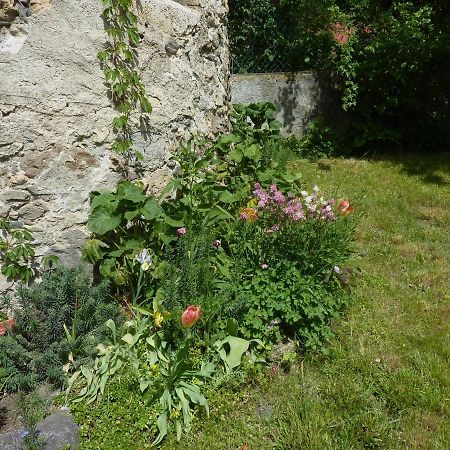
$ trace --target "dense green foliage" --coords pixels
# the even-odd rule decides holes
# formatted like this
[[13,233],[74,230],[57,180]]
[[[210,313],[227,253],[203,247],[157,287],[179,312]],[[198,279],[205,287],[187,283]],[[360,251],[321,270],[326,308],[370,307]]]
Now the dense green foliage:
[[[448,96],[450,89],[450,35],[448,3],[440,0],[405,1],[353,0],[311,0],[291,1],[245,0],[230,3],[230,43],[238,71],[263,71],[319,69],[334,74],[333,80],[342,97],[343,126],[336,128],[335,123],[328,124],[336,133],[332,142],[338,151],[363,151],[376,148],[387,143],[409,150],[413,147],[439,150],[448,148],[450,131],[450,104]],[[277,69],[270,65],[280,52],[290,62]]]
[[113,317],[120,323],[120,313],[117,303],[110,300],[108,289],[108,283],[104,282],[93,287],[89,277],[83,270],[58,268],[44,274],[42,282],[29,287],[20,286],[18,290],[18,306],[14,312],[16,326],[5,336],[0,336],[0,367],[2,371],[0,381],[8,391],[31,390],[37,382],[46,380],[61,386],[66,378],[62,368],[72,357],[82,361],[96,354],[95,346],[105,337],[105,321]]

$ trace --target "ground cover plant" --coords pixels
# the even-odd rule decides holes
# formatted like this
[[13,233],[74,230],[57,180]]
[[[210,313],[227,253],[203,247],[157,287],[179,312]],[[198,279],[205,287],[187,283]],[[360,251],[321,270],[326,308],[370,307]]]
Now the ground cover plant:
[[[103,341],[93,364],[79,364],[71,369],[68,394],[88,436],[94,431],[89,424],[102,423],[103,406],[98,406],[95,420],[88,419],[91,403],[100,404],[111,395],[109,390],[124,389],[139,411],[145,404],[154,420],[139,422],[146,432],[145,445],[159,445],[167,435],[174,434],[178,440],[190,432],[194,417],[208,417],[209,409],[206,392],[221,379],[261,372],[274,347],[291,338],[301,348],[321,348],[325,339],[331,335],[330,323],[340,315],[351,299],[339,274],[352,251],[354,220],[353,206],[346,200],[324,197],[318,186],[303,190],[299,168],[291,163],[294,152],[291,143],[280,135],[281,124],[274,119],[274,107],[270,103],[235,107],[232,133],[221,136],[213,143],[194,136],[173,158],[180,169],[158,199],[147,195],[144,186],[137,181],[121,181],[114,192],[93,192],[91,199],[91,212],[88,223],[93,235],[86,245],[83,256],[98,267],[99,274],[114,283],[118,300],[129,318],[120,328],[109,321],[110,338]],[[95,439],[83,441],[86,449],[99,444]],[[109,438],[99,429],[98,439],[105,445]]]

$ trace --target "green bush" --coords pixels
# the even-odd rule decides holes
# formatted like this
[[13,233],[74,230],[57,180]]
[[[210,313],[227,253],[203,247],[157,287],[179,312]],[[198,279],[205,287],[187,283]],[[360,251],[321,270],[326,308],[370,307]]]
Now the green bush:
[[59,267],[51,271],[45,272],[41,283],[29,286],[20,286],[17,292],[19,305],[14,312],[16,326],[5,336],[0,337],[0,367],[5,370],[3,377],[7,391],[30,390],[37,382],[46,380],[61,386],[65,379],[63,367],[71,355],[81,361],[94,355],[96,345],[106,337],[104,322],[111,318],[119,322],[122,320],[118,303],[111,301],[109,286],[106,281],[94,286],[89,276],[82,269],[68,269]]

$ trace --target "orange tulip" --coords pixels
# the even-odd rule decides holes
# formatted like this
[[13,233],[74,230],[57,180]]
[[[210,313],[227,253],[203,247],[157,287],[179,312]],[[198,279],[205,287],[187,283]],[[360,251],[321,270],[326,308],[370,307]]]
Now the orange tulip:
[[181,318],[181,323],[183,327],[184,328],[188,329],[192,327],[199,319],[201,315],[202,311],[200,307],[201,306],[190,306],[182,313]]
[[349,214],[353,211],[353,207],[351,206],[347,200],[344,200],[340,202],[337,208],[338,211],[344,216]]
[[254,222],[257,220],[258,216],[258,214],[256,210],[252,208],[247,207],[240,210],[240,216],[241,220],[247,220],[253,222]]

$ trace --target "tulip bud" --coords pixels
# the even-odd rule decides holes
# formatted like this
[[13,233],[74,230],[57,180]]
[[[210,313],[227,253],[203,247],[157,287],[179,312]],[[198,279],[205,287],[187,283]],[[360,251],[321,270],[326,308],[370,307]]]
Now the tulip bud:
[[192,327],[199,319],[201,315],[202,311],[200,307],[201,306],[190,306],[182,313],[181,318],[181,323],[183,327],[184,328],[188,329]]
[[350,214],[353,210],[353,208],[349,203],[347,200],[344,200],[340,202],[337,208],[337,209],[342,215],[346,215]]

